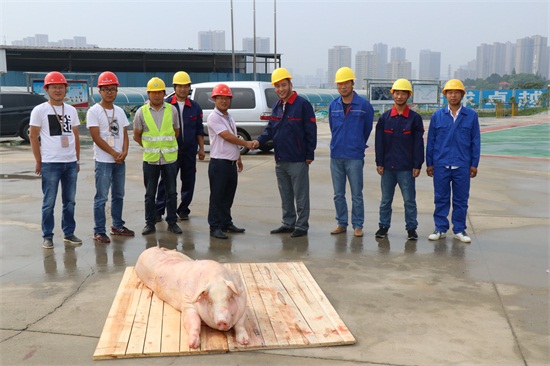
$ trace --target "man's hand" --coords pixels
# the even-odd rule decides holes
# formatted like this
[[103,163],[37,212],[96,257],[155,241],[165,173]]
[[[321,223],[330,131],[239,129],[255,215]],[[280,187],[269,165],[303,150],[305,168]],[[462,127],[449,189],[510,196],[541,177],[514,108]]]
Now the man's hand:
[[432,166],[430,166],[426,168],[426,172],[428,176],[433,177],[434,171],[434,167]]

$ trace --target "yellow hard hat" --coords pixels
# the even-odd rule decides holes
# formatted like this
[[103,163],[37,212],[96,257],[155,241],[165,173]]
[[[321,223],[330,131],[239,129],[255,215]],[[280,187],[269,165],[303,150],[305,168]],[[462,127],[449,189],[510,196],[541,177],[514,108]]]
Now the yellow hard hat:
[[409,80],[405,79],[397,79],[393,84],[392,89],[389,91],[392,93],[396,90],[405,91],[409,91],[412,96],[413,91],[412,89],[412,85]]
[[460,80],[456,79],[452,79],[448,81],[447,81],[442,92],[445,95],[448,90],[460,90],[465,93],[466,92],[465,88],[463,84]]
[[356,78],[354,73],[352,69],[348,67],[340,67],[342,68],[338,69],[335,75],[335,83],[339,83],[351,80],[355,80]]
[[190,84],[191,84],[191,80],[189,74],[183,71],[180,71],[173,75],[173,84],[185,85]]
[[273,85],[278,82],[284,79],[292,79],[292,77],[287,69],[283,68],[278,68],[273,71],[273,72],[271,76],[271,84]]
[[163,80],[157,77],[153,77],[148,81],[147,86],[147,92],[154,91],[164,91],[167,89]]

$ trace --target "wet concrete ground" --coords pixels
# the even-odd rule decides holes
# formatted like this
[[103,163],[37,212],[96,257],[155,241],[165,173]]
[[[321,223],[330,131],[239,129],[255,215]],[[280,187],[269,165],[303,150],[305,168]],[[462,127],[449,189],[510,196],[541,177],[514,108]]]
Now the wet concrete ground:
[[[393,223],[388,239],[375,240],[380,192],[372,148],[368,151],[365,167],[365,237],[354,238],[350,229],[347,234],[332,236],[328,232],[335,226],[328,148],[330,135],[326,124],[319,124],[319,142],[315,160],[310,170],[312,206],[309,236],[293,239],[283,235],[270,235],[268,231],[280,225],[280,202],[275,180],[273,154],[246,154],[233,211],[235,225],[246,227],[246,233],[232,235],[228,241],[209,237],[206,219],[208,200],[207,162],[199,162],[195,197],[190,221],[180,222],[184,235],[168,233],[165,222],[157,224],[157,234],[145,237],[139,234],[144,225],[141,150],[133,141],[127,164],[127,178],[124,217],[129,227],[138,233],[135,238],[113,237],[110,245],[95,245],[92,239],[94,181],[92,150],[85,127],[81,127],[83,142],[77,197],[77,235],[85,240],[81,247],[64,246],[60,226],[60,198],[56,210],[55,249],[45,251],[41,246],[40,211],[42,196],[39,179],[33,173],[34,162],[29,145],[0,143],[1,230],[0,277],[0,365],[288,365],[549,365],[549,187],[547,159],[482,157],[478,176],[472,183],[467,229],[474,242],[465,245],[449,237],[432,243],[426,238],[432,230],[433,191],[431,179],[423,173],[417,182],[420,239],[407,242],[399,190],[394,201]],[[351,346],[244,352],[229,354],[98,361],[91,359],[125,267],[134,265],[141,251],[156,244],[179,250],[196,259],[213,259],[223,262],[270,262],[303,261],[357,340],[357,344]],[[547,116],[482,119],[482,128],[511,124],[519,125],[550,120]]]

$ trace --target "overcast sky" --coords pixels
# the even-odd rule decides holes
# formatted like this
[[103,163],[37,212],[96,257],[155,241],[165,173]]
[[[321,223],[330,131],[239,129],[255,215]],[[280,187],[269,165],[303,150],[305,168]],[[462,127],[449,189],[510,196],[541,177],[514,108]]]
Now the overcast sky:
[[[380,42],[388,44],[388,54],[392,47],[405,47],[407,59],[413,63],[413,70],[418,70],[419,50],[424,49],[441,52],[441,71],[445,75],[450,64],[453,70],[476,57],[476,47],[482,43],[505,42],[539,34],[548,37],[550,11],[549,0],[483,0],[479,1],[427,0],[420,1],[406,0],[276,0],[277,18],[277,52],[282,54],[283,65],[297,74],[315,74],[317,68],[328,69],[328,49],[337,45],[351,46],[353,64],[356,52],[372,50],[373,44]],[[226,49],[231,50],[231,0],[61,0],[57,1],[39,0],[0,0],[0,43],[10,45],[13,41],[37,34],[48,34],[50,42],[84,35],[89,43],[108,48],[146,48],[175,49],[198,48],[198,31],[226,30]],[[236,50],[242,49],[242,38],[253,36],[253,0],[233,0],[234,37]],[[270,37],[273,53],[274,25],[274,0],[256,0],[256,37]]]

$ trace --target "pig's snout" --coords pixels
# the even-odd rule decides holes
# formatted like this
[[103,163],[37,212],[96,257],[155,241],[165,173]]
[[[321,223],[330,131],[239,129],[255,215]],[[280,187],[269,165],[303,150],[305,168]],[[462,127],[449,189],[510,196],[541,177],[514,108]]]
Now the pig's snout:
[[230,324],[231,315],[227,309],[226,308],[224,309],[220,309],[216,314],[215,318],[216,324],[216,328],[219,330],[224,331],[228,331],[232,326],[232,324]]
[[227,331],[231,328],[227,322],[223,320],[218,320],[217,325],[217,329],[223,331]]

